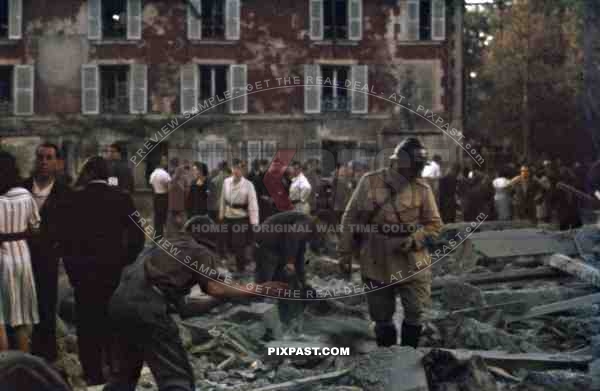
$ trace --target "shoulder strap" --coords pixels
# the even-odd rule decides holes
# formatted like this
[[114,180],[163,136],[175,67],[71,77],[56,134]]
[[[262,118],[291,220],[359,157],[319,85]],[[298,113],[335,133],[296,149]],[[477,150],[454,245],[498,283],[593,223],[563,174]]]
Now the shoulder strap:
[[395,197],[397,197],[397,193],[393,187],[384,181],[385,184],[389,191],[386,197],[382,203],[376,203],[375,207],[369,214],[366,223],[370,224],[372,219],[373,219],[378,211],[387,203],[391,201],[391,204],[393,208],[399,223],[401,220],[400,215],[396,207],[395,202]]

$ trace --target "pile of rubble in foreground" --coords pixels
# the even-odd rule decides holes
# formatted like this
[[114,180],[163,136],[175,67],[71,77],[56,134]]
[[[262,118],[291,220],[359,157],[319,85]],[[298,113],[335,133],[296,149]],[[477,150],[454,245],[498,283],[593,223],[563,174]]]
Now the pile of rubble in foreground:
[[[290,325],[276,324],[278,305],[268,300],[243,304],[225,303],[215,307],[207,313],[180,319],[181,330],[196,376],[197,390],[308,390],[325,391],[394,390],[469,391],[492,390],[554,390],[559,391],[592,389],[594,374],[600,370],[600,361],[593,361],[600,354],[600,270],[579,260],[573,234],[535,228],[520,228],[500,222],[485,222],[473,234],[469,224],[447,225],[440,246],[444,255],[434,264],[433,301],[419,349],[405,347],[377,348],[368,314],[364,295],[332,300],[311,301],[306,304],[302,319]],[[309,284],[314,287],[341,291],[349,284],[337,275],[337,260],[325,256],[309,259]],[[350,356],[268,355],[268,349],[275,347],[328,347],[350,347]],[[60,344],[65,348],[64,360],[72,360],[76,347],[71,334],[66,333]],[[138,390],[157,390],[153,379],[146,367]],[[189,308],[201,308],[209,298],[195,294]],[[448,251],[450,239],[464,231],[466,237]],[[274,339],[264,340],[267,325],[275,329]],[[400,324],[402,316],[399,302],[395,321]],[[355,273],[353,284],[360,284],[360,273]]]

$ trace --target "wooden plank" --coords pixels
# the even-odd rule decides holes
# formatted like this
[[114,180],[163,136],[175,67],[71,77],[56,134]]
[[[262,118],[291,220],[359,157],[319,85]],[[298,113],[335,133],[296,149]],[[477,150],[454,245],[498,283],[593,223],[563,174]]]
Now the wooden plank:
[[[563,273],[551,267],[539,267],[534,269],[515,269],[499,272],[495,272],[471,274],[459,279],[460,282],[467,283],[474,285],[480,285],[492,283],[516,281],[533,279],[556,278],[563,276]],[[447,280],[441,279],[434,279],[432,285],[432,289],[438,289],[442,288]]]
[[572,236],[564,233],[547,232],[537,229],[525,228],[527,229],[515,229],[500,231],[477,232],[471,235],[470,239],[473,243],[474,249],[489,258],[496,258],[540,255],[558,253],[570,255],[577,255],[578,251],[573,240]]
[[537,306],[530,309],[525,314],[514,317],[510,317],[506,319],[508,323],[532,318],[564,311],[600,302],[600,293],[597,293],[568,300],[556,302],[544,305]]
[[259,388],[254,389],[251,391],[265,391],[284,390],[294,388],[301,385],[305,386],[310,384],[319,383],[319,384],[324,381],[336,379],[350,372],[350,369],[345,369],[337,371],[314,376],[288,381],[283,383],[275,384]]
[[[515,369],[520,368],[535,370],[564,369],[578,369],[587,370],[588,365],[593,359],[591,355],[576,355],[568,353],[509,353],[500,351],[467,350],[463,349],[441,349],[452,353],[460,360],[467,360],[474,356],[481,356],[487,364],[505,368]],[[418,348],[426,354],[434,348]]]
[[578,259],[571,258],[562,254],[555,254],[547,258],[546,263],[550,266],[576,277],[583,281],[600,288],[600,270],[599,270],[584,262]]

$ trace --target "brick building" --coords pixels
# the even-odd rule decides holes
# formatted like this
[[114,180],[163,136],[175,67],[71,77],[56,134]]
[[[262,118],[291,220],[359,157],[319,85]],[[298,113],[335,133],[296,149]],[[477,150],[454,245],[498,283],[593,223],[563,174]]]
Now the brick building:
[[41,139],[56,141],[65,151],[67,167],[73,174],[86,156],[103,152],[108,144],[119,141],[127,151],[125,158],[137,156],[136,183],[145,186],[144,178],[164,153],[207,162],[212,169],[221,160],[239,156],[248,159],[271,158],[277,148],[297,148],[299,160],[320,159],[326,173],[337,163],[358,157],[374,160],[378,151],[390,147],[405,134],[416,133],[447,161],[456,159],[457,146],[426,116],[412,114],[398,105],[429,110],[457,129],[461,129],[462,98],[462,37],[455,31],[461,31],[463,3],[459,0],[145,0],[63,0],[55,2],[40,0],[0,0],[0,138],[31,158],[30,149]]

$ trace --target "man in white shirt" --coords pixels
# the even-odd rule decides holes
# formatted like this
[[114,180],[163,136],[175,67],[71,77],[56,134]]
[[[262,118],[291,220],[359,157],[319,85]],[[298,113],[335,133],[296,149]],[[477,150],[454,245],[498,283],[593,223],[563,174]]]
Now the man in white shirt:
[[167,220],[168,210],[168,187],[171,180],[171,177],[166,170],[167,164],[167,160],[166,156],[163,156],[158,167],[154,170],[150,176],[149,181],[153,189],[154,197],[153,199],[154,203],[154,229],[156,233],[156,237],[159,238],[163,236],[164,226]]
[[290,166],[292,179],[289,192],[290,199],[293,205],[295,210],[306,214],[310,214],[310,205],[309,201],[311,196],[312,188],[308,180],[303,173],[301,164],[297,161],[293,161]]
[[232,168],[232,175],[224,180],[219,205],[219,221],[225,223],[227,227],[227,247],[235,255],[238,271],[243,272],[248,262],[253,257],[249,253],[251,249],[253,226],[259,225],[259,212],[257,196],[253,183],[242,176],[243,165],[239,159],[235,159]]
[[439,179],[442,175],[441,174],[441,156],[437,155],[434,155],[433,160],[428,163],[424,168],[422,172],[422,177],[425,178]]

